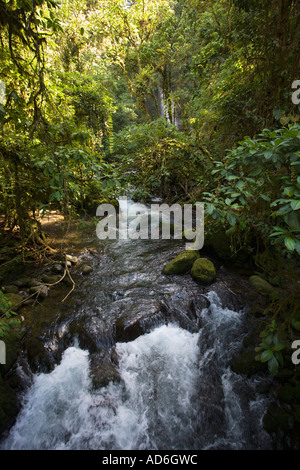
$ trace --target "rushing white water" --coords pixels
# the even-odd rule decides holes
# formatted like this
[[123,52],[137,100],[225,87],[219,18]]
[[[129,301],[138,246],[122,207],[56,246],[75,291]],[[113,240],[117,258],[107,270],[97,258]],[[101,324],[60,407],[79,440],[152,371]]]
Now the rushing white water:
[[268,448],[268,438],[260,425],[266,401],[254,391],[253,383],[233,373],[228,365],[232,352],[241,342],[240,331],[243,314],[224,308],[216,294],[212,291],[209,295],[211,306],[201,312],[202,327],[199,333],[191,333],[174,324],[160,326],[129,343],[117,343],[116,349],[119,360],[120,382],[110,382],[107,387],[93,388],[90,376],[89,353],[76,346],[70,347],[65,351],[61,362],[50,374],[37,374],[25,397],[22,410],[8,437],[2,444],[2,449],[119,449],[124,450],[179,449],[183,450]]
[[162,443],[175,447],[188,438],[193,427],[194,413],[191,403],[192,396],[195,392],[195,381],[197,377],[198,350],[197,343],[199,334],[192,334],[174,325],[160,327],[130,343],[117,344],[117,351],[120,357],[120,366],[121,382],[116,384],[111,383],[106,387],[98,390],[92,390],[89,374],[89,354],[77,347],[70,347],[65,351],[62,361],[51,373],[37,375],[24,400],[24,406],[13,429],[4,444],[5,449],[145,449],[161,447]]

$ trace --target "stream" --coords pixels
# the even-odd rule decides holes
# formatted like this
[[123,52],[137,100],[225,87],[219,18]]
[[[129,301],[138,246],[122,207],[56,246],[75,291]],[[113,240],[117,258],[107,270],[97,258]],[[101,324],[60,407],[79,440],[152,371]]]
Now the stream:
[[85,247],[96,246],[96,251],[85,251],[83,258],[93,265],[93,270],[87,277],[73,271],[76,288],[65,303],[57,302],[53,306],[48,298],[33,311],[31,320],[36,322],[40,332],[32,331],[27,340],[27,345],[37,344],[35,353],[24,351],[18,365],[18,373],[24,385],[21,395],[22,407],[15,423],[0,445],[0,449],[44,449],[145,450],[272,449],[271,437],[263,430],[262,420],[269,401],[267,394],[261,392],[267,378],[258,376],[248,378],[234,373],[230,367],[231,358],[241,350],[248,324],[245,296],[246,283],[240,276],[227,270],[220,262],[214,260],[217,270],[217,280],[210,286],[198,286],[188,274],[177,276],[166,276],[161,273],[165,263],[184,249],[184,240],[97,240],[96,231],[91,235],[81,234]]

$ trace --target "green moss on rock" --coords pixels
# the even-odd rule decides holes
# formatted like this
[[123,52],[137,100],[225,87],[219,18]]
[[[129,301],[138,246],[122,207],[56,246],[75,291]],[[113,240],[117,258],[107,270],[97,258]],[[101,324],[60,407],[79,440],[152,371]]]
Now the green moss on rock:
[[198,258],[194,263],[191,270],[191,275],[195,281],[202,284],[206,284],[206,285],[211,283],[215,280],[216,276],[216,271],[214,265],[210,260],[203,258]]
[[189,271],[192,267],[194,263],[200,256],[198,251],[191,250],[187,250],[177,256],[172,260],[166,264],[163,270],[163,274],[170,275],[183,274]]
[[249,281],[252,287],[261,295],[270,297],[275,298],[279,296],[277,289],[275,288],[268,282],[264,279],[259,276],[255,275],[254,275],[249,278]]

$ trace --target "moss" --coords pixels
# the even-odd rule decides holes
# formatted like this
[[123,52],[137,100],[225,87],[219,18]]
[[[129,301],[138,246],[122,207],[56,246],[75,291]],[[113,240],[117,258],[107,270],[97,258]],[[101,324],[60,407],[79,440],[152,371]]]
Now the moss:
[[189,271],[192,267],[194,263],[200,256],[198,252],[199,251],[187,250],[177,256],[172,260],[166,264],[163,270],[163,274],[170,275],[183,274]]
[[259,276],[255,275],[254,275],[249,278],[249,281],[252,287],[260,294],[264,296],[268,296],[274,300],[279,297],[279,294],[276,288],[275,288],[268,282],[264,279]]
[[215,268],[213,264],[210,260],[203,258],[198,258],[194,263],[191,270],[191,275],[195,281],[202,284],[206,284],[206,285],[211,283],[215,280],[216,276],[216,272]]

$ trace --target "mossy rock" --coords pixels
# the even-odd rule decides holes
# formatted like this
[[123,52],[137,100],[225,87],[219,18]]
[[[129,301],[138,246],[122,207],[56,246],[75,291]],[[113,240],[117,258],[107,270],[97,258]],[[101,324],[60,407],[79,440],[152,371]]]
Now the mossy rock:
[[199,283],[208,285],[212,283],[216,278],[216,271],[214,265],[210,260],[203,258],[198,258],[194,263],[191,270],[191,275],[194,280]]
[[41,279],[42,279],[43,282],[47,284],[54,284],[61,280],[61,276],[59,275],[44,274]]
[[183,274],[189,271],[192,267],[194,263],[200,256],[198,251],[190,250],[186,250],[177,256],[172,260],[166,264],[162,272],[164,274],[168,275]]
[[0,434],[12,425],[20,408],[16,393],[3,379],[0,375]]
[[249,278],[249,281],[252,287],[260,294],[264,296],[267,296],[273,299],[279,298],[279,293],[277,289],[275,288],[268,282],[264,279],[259,276],[255,275],[254,275]]

